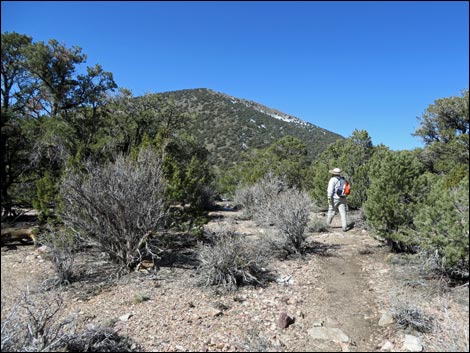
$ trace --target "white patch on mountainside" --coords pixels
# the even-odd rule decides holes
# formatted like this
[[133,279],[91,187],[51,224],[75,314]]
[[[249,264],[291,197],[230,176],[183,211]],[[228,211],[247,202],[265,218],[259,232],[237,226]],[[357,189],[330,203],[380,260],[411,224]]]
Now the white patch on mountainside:
[[304,121],[294,116],[289,115],[274,109],[268,107],[256,102],[238,98],[223,93],[210,90],[212,93],[217,94],[229,99],[233,105],[234,104],[239,103],[256,110],[262,113],[282,121],[299,125],[306,127],[321,129],[317,126],[313,124]]

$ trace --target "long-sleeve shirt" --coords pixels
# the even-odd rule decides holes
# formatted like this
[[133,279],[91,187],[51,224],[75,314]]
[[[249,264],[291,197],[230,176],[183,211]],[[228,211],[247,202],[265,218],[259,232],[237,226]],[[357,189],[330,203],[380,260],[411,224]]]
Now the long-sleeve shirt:
[[328,184],[327,193],[328,199],[332,198],[333,197],[335,199],[339,199],[340,197],[335,193],[335,189],[336,185],[339,181],[339,177],[338,176],[335,176],[331,177]]

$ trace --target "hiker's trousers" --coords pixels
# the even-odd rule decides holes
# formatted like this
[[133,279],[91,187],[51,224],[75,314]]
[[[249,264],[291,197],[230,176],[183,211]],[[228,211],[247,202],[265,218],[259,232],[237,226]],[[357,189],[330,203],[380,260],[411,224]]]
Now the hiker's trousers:
[[347,208],[347,204],[346,197],[342,197],[338,198],[334,198],[333,200],[333,204],[330,200],[329,205],[327,220],[327,224],[331,224],[333,218],[336,214],[339,211],[341,219],[342,230],[345,231],[347,230],[347,216],[346,212]]

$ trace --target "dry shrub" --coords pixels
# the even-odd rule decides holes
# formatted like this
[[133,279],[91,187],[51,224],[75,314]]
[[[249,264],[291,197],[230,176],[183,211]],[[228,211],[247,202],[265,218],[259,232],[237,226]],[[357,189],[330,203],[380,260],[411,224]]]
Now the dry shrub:
[[420,249],[417,255],[421,266],[421,271],[424,273],[433,274],[437,276],[457,279],[462,280],[468,279],[469,275],[468,270],[468,263],[466,264],[462,261],[456,263],[452,266],[447,266],[445,257],[442,257],[437,250],[431,251],[423,249]]
[[416,288],[404,287],[397,291],[390,292],[392,307],[390,311],[399,325],[404,328],[408,327],[420,332],[420,337],[426,351],[448,352],[469,351],[469,321],[468,288],[463,287],[461,292],[457,292],[453,289],[448,288],[444,291],[440,288],[441,284],[436,284],[440,287],[436,294],[435,288],[429,288],[429,282],[427,287],[420,286]]
[[293,188],[287,188],[287,184],[284,179],[273,175],[269,172],[266,176],[253,185],[238,189],[236,193],[235,200],[236,204],[242,206],[245,217],[252,218],[261,225],[266,226],[274,226],[275,230],[269,240],[273,248],[285,255],[303,253],[306,236],[305,230],[309,221],[310,214],[316,206],[314,204],[306,192]]
[[254,213],[256,200],[255,200],[253,192],[253,186],[243,186],[245,187],[240,187],[236,190],[234,198],[234,203],[235,207],[238,207],[242,209],[243,218],[250,219],[252,218]]
[[317,233],[324,232],[328,231],[328,225],[325,220],[326,219],[321,219],[315,218],[311,220],[310,220],[307,226],[307,230],[310,232],[315,232]]
[[252,219],[258,211],[260,209],[264,208],[266,204],[272,203],[272,202],[282,190],[286,189],[286,183],[284,179],[273,175],[272,173],[267,173],[264,177],[254,184],[238,188],[236,191],[234,201],[236,206],[240,206],[242,208],[244,217]]
[[264,283],[268,276],[265,267],[268,257],[266,250],[262,243],[249,242],[231,229],[222,227],[215,231],[212,236],[212,244],[200,245],[198,251],[198,256],[200,263],[198,270],[200,284],[204,286],[221,286],[230,291],[236,290],[239,286],[248,285],[258,285]]
[[433,318],[426,314],[418,307],[410,305],[405,306],[395,307],[392,313],[393,316],[398,325],[403,328],[407,328],[409,327],[419,332],[431,332],[433,328]]
[[467,294],[461,293],[467,303],[463,306],[452,299],[452,293],[450,292],[436,298],[429,303],[429,306],[435,310],[435,323],[433,332],[424,336],[424,342],[428,351],[447,352],[469,352],[469,318],[468,295],[468,288],[466,288]]
[[313,209],[314,205],[309,196],[306,192],[295,189],[287,189],[271,199],[265,204],[263,208],[258,209],[254,217],[262,223],[273,225],[275,229],[270,239],[271,245],[277,250],[286,255],[303,253],[305,249],[306,231],[307,225],[309,221],[310,214]]
[[369,230],[369,226],[367,224],[364,213],[363,209],[360,209],[355,211],[349,210],[348,209],[348,213],[349,223],[354,223],[355,228],[357,228]]
[[17,302],[3,320],[3,313],[2,314],[1,337],[1,352],[17,352],[21,351],[30,352],[42,352],[63,351],[74,329],[73,324],[75,320],[73,317],[61,320],[59,318],[63,305],[63,300],[58,294],[54,298],[43,301],[38,298],[33,299],[28,291],[22,293],[20,300]]
[[72,232],[67,232],[63,230],[54,230],[50,228],[39,236],[39,241],[48,248],[47,257],[52,263],[57,276],[56,284],[60,285],[65,284],[70,284],[74,275],[74,266],[76,254],[78,247],[78,240]]
[[135,343],[128,337],[119,335],[118,333],[110,328],[104,327],[91,327],[70,339],[67,344],[67,350],[71,352],[136,352],[140,351],[139,345]]
[[77,233],[82,237],[98,245],[100,249],[108,254],[113,262],[130,271],[146,257],[158,258],[158,249],[151,246],[149,238],[162,227],[166,215],[164,203],[165,182],[160,158],[150,149],[142,149],[139,153],[137,160],[127,157],[118,157],[115,162],[104,166],[97,166],[87,165],[85,173],[68,173],[63,182],[61,189],[62,196],[64,200],[64,221],[66,226]]
[[2,309],[1,342],[1,352],[8,352],[121,352],[140,351],[140,347],[128,338],[120,335],[109,328],[95,327],[89,328],[77,334],[75,324],[77,317],[73,316],[63,319],[62,315],[64,303],[62,298],[58,293],[51,296],[33,296],[28,292],[23,292],[21,298],[5,316]]

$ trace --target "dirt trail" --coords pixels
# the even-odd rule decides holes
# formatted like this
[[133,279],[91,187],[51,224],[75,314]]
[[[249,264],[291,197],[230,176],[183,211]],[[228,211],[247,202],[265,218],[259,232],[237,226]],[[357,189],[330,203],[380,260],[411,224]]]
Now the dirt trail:
[[[323,287],[315,301],[316,306],[320,306],[324,320],[316,325],[320,324],[327,328],[338,328],[349,337],[349,341],[341,344],[315,340],[313,350],[317,351],[334,350],[340,348],[345,351],[374,351],[381,342],[383,335],[383,330],[378,324],[380,313],[377,307],[376,293],[371,285],[365,261],[369,263],[381,260],[380,244],[364,233],[355,230],[345,233],[334,231],[313,236],[314,240],[329,248],[328,255],[320,258],[321,275],[318,282]],[[367,254],[361,255],[360,251],[367,250]]]
[[[389,333],[385,328],[378,325],[380,318],[384,311],[382,306],[381,293],[387,290],[381,281],[386,279],[389,270],[385,260],[388,253],[381,243],[370,236],[366,231],[356,228],[344,233],[335,218],[332,227],[327,232],[317,233],[311,233],[308,240],[317,253],[312,256],[316,276],[314,280],[302,279],[302,272],[309,277],[311,269],[307,263],[301,264],[302,269],[297,275],[297,280],[303,282],[304,286],[294,287],[302,292],[303,303],[299,309],[304,315],[295,325],[302,325],[305,335],[291,346],[288,350],[303,351],[378,351]],[[340,329],[348,338],[348,342],[343,342],[314,338],[307,332],[316,328],[323,332],[331,328],[335,332]],[[252,221],[243,221],[238,223],[239,230],[248,234],[252,233],[254,225]],[[315,216],[321,218],[320,214]]]

